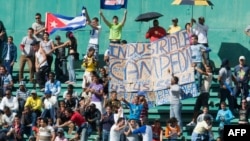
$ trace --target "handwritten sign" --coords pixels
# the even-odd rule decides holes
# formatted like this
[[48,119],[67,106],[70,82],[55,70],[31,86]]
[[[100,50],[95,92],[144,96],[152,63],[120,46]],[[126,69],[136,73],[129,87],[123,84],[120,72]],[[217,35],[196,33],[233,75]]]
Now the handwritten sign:
[[[191,66],[191,52],[190,48],[188,35],[185,31],[181,31],[174,34],[170,35],[158,40],[158,41],[151,43],[131,43],[124,45],[110,44],[110,75],[111,79],[110,84],[110,89],[115,90],[119,93],[135,93],[139,91],[145,91],[154,93],[154,99],[157,99],[158,95],[160,98],[160,92],[165,89],[170,85],[170,81],[173,73],[174,75],[179,77],[179,84],[183,86],[186,84],[190,86],[190,83],[194,82],[194,74],[193,69]],[[158,103],[164,103],[163,101]]]

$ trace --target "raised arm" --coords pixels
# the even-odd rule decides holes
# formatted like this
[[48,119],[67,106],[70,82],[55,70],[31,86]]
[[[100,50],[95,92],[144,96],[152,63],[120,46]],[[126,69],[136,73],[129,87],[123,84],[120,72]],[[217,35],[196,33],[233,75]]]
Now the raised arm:
[[111,24],[104,16],[101,10],[100,9],[99,13],[103,20],[105,24],[109,27],[111,26]]
[[124,16],[121,23],[121,26],[125,26],[124,25],[126,21],[127,14],[127,10],[124,11]]

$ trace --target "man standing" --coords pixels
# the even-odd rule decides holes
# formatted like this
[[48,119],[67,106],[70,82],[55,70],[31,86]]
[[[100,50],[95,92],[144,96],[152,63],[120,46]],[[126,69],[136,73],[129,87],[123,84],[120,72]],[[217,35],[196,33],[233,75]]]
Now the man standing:
[[178,18],[173,18],[172,21],[172,25],[170,25],[169,30],[168,28],[167,33],[172,34],[181,30],[181,28],[178,24]]
[[12,76],[13,66],[16,61],[17,55],[17,48],[15,44],[13,42],[13,37],[11,36],[8,37],[8,41],[6,44],[5,42],[3,46],[2,57],[3,63],[7,70],[10,75]]
[[163,27],[159,26],[159,24],[158,20],[154,20],[153,23],[153,27],[150,28],[147,32],[145,36],[146,39],[150,39],[150,42],[153,42],[167,35],[166,31]]
[[30,46],[32,45],[30,44],[37,40],[33,37],[34,30],[32,28],[28,28],[28,33],[27,33],[28,35],[24,37],[23,38],[21,42],[20,48],[21,50],[20,62],[19,75],[19,82],[23,80],[23,73],[26,62],[28,62],[29,71],[30,75],[29,80],[30,78],[30,82],[33,82],[34,78],[34,51],[32,46]]
[[36,40],[41,41],[43,40],[43,34],[45,30],[45,22],[41,21],[41,15],[40,13],[36,13],[35,18],[36,20],[37,21],[32,24],[32,27],[34,31],[34,35],[36,39]]
[[89,42],[86,53],[87,54],[90,48],[94,48],[95,50],[95,54],[94,52],[95,58],[95,59],[99,60],[99,36],[101,29],[101,25],[99,25],[99,19],[96,17],[93,18],[92,21],[91,21],[87,11],[87,10],[86,8],[87,19],[88,23],[87,21],[88,25],[93,29],[90,32],[90,37]]
[[[249,91],[249,85],[248,85],[250,74],[250,67],[245,63],[246,59],[244,56],[240,56],[239,59],[239,63],[236,67],[235,65],[234,71],[234,75],[236,79],[237,83],[235,84],[237,84],[235,88],[235,95],[234,99],[235,103],[235,107],[237,104],[237,95],[238,97],[241,92],[241,98],[243,99],[247,98]],[[236,106],[235,108],[237,108]]]
[[124,11],[124,16],[122,21],[123,22],[119,23],[118,18],[117,16],[113,16],[113,23],[110,23],[104,16],[101,10],[100,12],[99,12],[105,24],[109,27],[110,31],[109,36],[110,43],[120,44],[122,37],[122,29],[126,21],[127,10]]
[[[2,51],[2,46],[3,44],[2,43],[7,41],[7,37],[4,25],[2,21],[0,19],[0,54],[3,54],[1,53]],[[0,60],[0,64],[1,62],[3,60]]]

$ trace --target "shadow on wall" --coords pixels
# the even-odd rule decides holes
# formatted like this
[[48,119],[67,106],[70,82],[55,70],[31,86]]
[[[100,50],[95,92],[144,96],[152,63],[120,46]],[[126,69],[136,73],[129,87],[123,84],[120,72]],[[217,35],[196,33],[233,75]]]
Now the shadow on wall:
[[230,63],[230,66],[233,67],[239,64],[239,60],[238,62],[239,56],[241,56],[242,55],[246,57],[246,60],[249,65],[250,62],[250,58],[248,58],[250,55],[250,51],[244,46],[238,43],[223,43],[225,42],[221,43],[220,49],[219,50],[218,55],[222,61],[225,58],[229,59]]

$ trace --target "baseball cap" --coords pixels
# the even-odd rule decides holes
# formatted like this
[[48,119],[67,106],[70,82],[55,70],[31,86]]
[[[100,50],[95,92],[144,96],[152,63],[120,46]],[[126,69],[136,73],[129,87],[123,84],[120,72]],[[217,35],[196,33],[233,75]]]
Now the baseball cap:
[[244,56],[240,56],[239,59],[240,60],[245,60],[245,57]]
[[57,133],[64,133],[64,132],[63,128],[58,128],[57,131]]
[[178,18],[173,18],[172,21],[174,22],[178,22]]
[[36,90],[31,90],[31,94],[36,94],[37,93]]
[[39,44],[41,42],[39,41],[33,40],[33,42],[29,45],[33,45],[31,46]]
[[51,94],[53,93],[49,90],[48,90],[43,93],[45,94]]
[[20,87],[22,85],[25,86],[25,81],[20,81],[19,84]]
[[136,94],[139,96],[145,96],[146,94],[146,92],[144,91],[140,91]]

